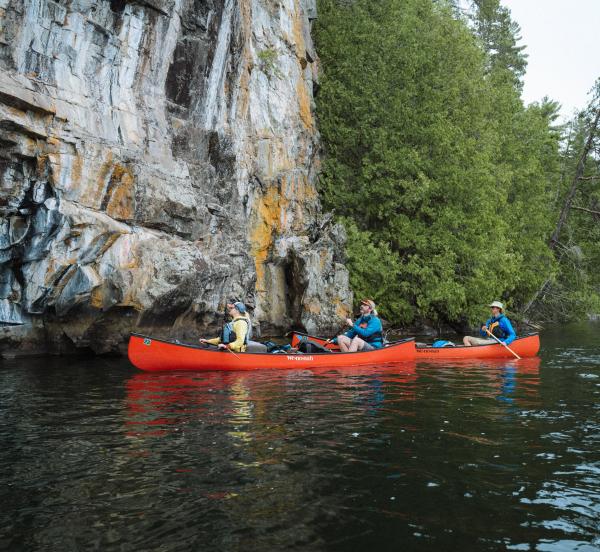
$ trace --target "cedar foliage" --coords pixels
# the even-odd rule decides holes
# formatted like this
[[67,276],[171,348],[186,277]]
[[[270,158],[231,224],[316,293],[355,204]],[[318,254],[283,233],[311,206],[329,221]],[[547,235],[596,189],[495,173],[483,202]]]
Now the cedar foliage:
[[546,243],[553,223],[551,198],[558,185],[560,133],[553,126],[558,106],[550,100],[525,108],[520,98],[521,80],[526,61],[517,42],[518,28],[496,0],[476,1],[468,17],[458,15],[451,2],[428,0],[352,0],[319,0],[320,14],[315,32],[322,64],[322,78],[317,97],[317,111],[325,152],[319,188],[326,208],[334,209],[348,230],[347,254],[353,288],[358,296],[370,295],[381,305],[380,312],[393,323],[408,323],[424,318],[458,324],[481,318],[482,305],[495,298],[506,300],[512,309],[519,308],[558,267]]

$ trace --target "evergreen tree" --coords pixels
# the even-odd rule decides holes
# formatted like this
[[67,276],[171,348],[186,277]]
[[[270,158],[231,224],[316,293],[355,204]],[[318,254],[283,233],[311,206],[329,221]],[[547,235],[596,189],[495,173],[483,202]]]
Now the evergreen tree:
[[[550,129],[557,107],[548,102],[525,109],[519,97],[519,66],[513,58],[520,53],[516,36],[501,47],[487,49],[449,2],[426,0],[358,0],[344,5],[335,0],[321,0],[317,39],[324,73],[316,104],[325,151],[320,187],[325,205],[336,210],[349,230],[348,252],[353,288],[363,294],[373,295],[382,305],[382,314],[396,322],[410,322],[418,316],[455,322],[480,318],[482,302],[501,296],[515,305],[539,285],[554,261],[545,244],[549,234],[551,179],[558,155],[557,134]],[[495,33],[488,33],[490,44],[516,28],[505,17]]]
[[525,51],[525,46],[519,46],[518,43],[521,39],[521,32],[519,24],[512,20],[510,10],[500,4],[500,0],[472,0],[473,11],[471,15],[476,34],[480,39],[487,54],[487,64],[488,72],[492,74],[497,78],[501,75],[510,75],[513,84],[520,89],[522,85],[522,78],[525,73],[527,64]]

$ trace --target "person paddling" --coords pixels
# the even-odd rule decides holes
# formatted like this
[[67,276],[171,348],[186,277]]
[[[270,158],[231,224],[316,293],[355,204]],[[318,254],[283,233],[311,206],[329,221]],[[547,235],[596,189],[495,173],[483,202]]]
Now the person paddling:
[[199,342],[205,344],[217,345],[219,349],[228,349],[235,352],[245,352],[247,347],[250,330],[250,321],[245,306],[242,302],[238,301],[233,303],[227,303],[226,309],[232,320],[223,326],[223,330],[220,337],[209,339],[200,338]]
[[379,318],[376,310],[374,301],[367,299],[362,299],[360,307],[360,312],[361,316],[354,322],[349,318],[346,319],[346,324],[351,328],[343,334],[336,337],[332,342],[339,344],[341,352],[369,351],[383,347],[383,333],[382,324]]
[[488,334],[492,334],[507,346],[517,337],[510,321],[503,313],[504,307],[502,303],[498,301],[493,301],[489,306],[491,309],[492,315],[480,329],[481,338],[470,336],[465,336],[463,340],[464,346],[485,345],[492,344],[498,341]]

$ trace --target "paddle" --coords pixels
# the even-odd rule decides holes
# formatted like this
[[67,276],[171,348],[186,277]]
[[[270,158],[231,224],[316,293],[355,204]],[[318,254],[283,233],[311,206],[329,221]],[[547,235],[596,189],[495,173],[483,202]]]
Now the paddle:
[[219,345],[215,345],[202,340],[200,340],[200,343],[204,345],[207,348],[213,347],[217,349],[218,350],[222,350],[224,349],[232,353],[236,358],[240,359],[240,358],[237,354],[227,347],[220,347]]
[[485,331],[499,343],[501,344],[509,351],[518,359],[522,358],[511,349],[503,342],[498,339],[493,333],[489,331],[487,327],[484,327]]
[[344,324],[344,325],[340,327],[338,331],[336,332],[334,336],[330,338],[325,341],[325,345],[329,344],[330,343],[336,338],[340,335],[344,333],[343,331],[347,328],[347,324]]
[[241,360],[239,356],[228,347],[226,346],[224,347],[219,347],[219,349],[224,349],[232,354],[239,360]]

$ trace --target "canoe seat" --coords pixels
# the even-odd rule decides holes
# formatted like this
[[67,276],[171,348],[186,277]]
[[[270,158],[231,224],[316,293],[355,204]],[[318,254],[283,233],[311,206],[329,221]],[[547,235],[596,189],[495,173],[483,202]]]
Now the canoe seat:
[[254,341],[249,340],[247,344],[246,352],[251,353],[266,353],[269,351],[268,350],[267,346],[262,343]]

